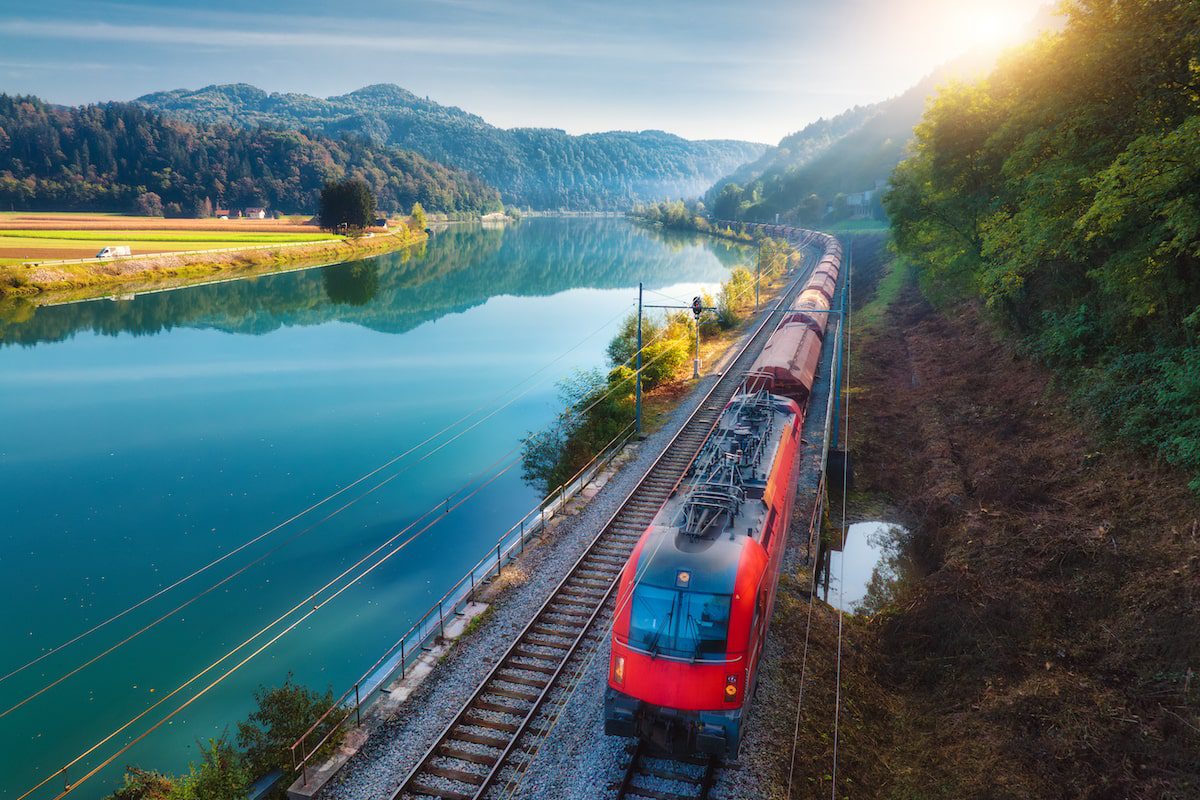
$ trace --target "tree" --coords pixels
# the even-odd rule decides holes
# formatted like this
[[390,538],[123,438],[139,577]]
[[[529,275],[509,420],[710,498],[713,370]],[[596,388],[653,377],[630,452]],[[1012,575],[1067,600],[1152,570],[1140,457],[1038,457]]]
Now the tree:
[[737,183],[729,183],[724,186],[715,201],[713,207],[714,218],[725,220],[732,220],[736,218],[742,198],[742,189]]
[[[264,774],[275,769],[290,770],[292,765],[290,746],[310,728],[333,703],[332,690],[321,693],[295,683],[290,673],[282,685],[274,688],[259,687],[255,693],[257,708],[246,720],[238,724],[238,740],[246,755],[246,761],[255,773]],[[326,719],[312,734],[313,743],[320,740],[326,733],[333,732],[329,740],[317,753],[318,758],[326,756],[341,744],[345,732],[339,727],[340,719]]]
[[190,210],[191,216],[195,218],[208,218],[213,216],[213,204],[210,197],[205,196],[193,200]]
[[349,178],[341,181],[328,183],[321,192],[319,216],[322,228],[333,232],[344,228],[360,231],[372,225],[375,219],[376,203],[375,198],[366,182],[358,178]]
[[375,297],[378,291],[379,282],[378,265],[373,261],[357,261],[330,266],[322,270],[322,275],[326,294],[329,300],[334,303],[358,306],[365,305]]
[[425,231],[427,224],[426,213],[420,202],[413,202],[409,223],[410,227],[416,231]]
[[164,209],[161,197],[156,192],[143,192],[136,197],[135,204],[135,213],[144,216],[163,216]]

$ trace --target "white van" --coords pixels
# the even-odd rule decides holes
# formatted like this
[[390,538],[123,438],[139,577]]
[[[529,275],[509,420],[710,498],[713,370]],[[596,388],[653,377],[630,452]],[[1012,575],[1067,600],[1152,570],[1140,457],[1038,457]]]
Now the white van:
[[131,250],[129,246],[107,246],[97,253],[96,258],[111,258],[121,256],[131,256]]

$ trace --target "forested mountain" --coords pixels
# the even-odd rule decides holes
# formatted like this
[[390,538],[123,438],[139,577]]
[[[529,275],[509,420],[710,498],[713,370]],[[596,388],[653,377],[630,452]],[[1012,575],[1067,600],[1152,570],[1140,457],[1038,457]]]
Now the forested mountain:
[[[865,122],[878,113],[883,102],[866,106],[858,106],[828,120],[822,118],[800,130],[781,139],[777,147],[766,152],[757,160],[744,164],[711,187],[704,198],[711,208],[727,184],[736,184],[739,190],[750,187],[752,195],[754,182],[765,175],[770,175],[772,180],[807,164],[830,148],[836,142],[862,127]],[[717,214],[725,219],[739,212],[738,206],[726,206]],[[741,201],[742,191],[728,193],[727,197]]]
[[810,225],[833,222],[854,215],[882,218],[881,190],[896,165],[903,159],[928,100],[942,83],[978,77],[994,62],[994,53],[980,52],[967,55],[934,71],[901,95],[879,103],[854,108],[828,120],[820,120],[782,139],[777,147],[752,164],[746,164],[710,188],[704,198],[706,205],[717,218],[773,222],[777,213],[782,221]]
[[846,195],[868,193],[861,201],[867,205],[861,214],[881,216],[877,189],[886,181],[893,168],[902,160],[927,99],[948,75],[940,69],[897,97],[868,106],[855,108],[829,120],[820,120],[780,141],[778,148],[752,165],[747,165],[710,189],[704,200],[718,218],[773,222],[778,212],[781,221],[812,225],[850,216],[851,210],[846,204]]
[[1083,1],[1069,4],[1067,28],[1013,54],[983,81],[944,88],[918,128],[914,154],[896,170],[886,202],[899,249],[915,262],[927,293],[940,298],[980,297],[1075,387],[1079,399],[1114,430],[1157,449],[1166,459],[1189,468],[1200,491],[1200,67],[1200,5],[1193,0]]
[[372,85],[345,95],[324,99],[298,94],[270,94],[249,84],[211,86],[196,91],[176,90],[145,95],[137,103],[204,125],[218,122],[251,127],[263,125],[321,131],[329,135],[353,134],[411,149],[437,161],[470,170],[500,189],[504,202],[539,209],[626,209],[635,202],[682,196],[695,197],[733,169],[762,155],[768,148],[763,144],[726,140],[692,141],[659,131],[611,132],[574,136],[557,129],[537,128],[500,129],[458,108],[442,106],[391,84]]
[[48,105],[36,98],[0,95],[0,208],[133,211],[138,197],[153,192],[174,213],[193,214],[209,204],[226,204],[233,207],[262,206],[289,212],[315,213],[321,189],[327,181],[353,175],[365,179],[376,194],[381,210],[406,211],[418,200],[425,208],[442,211],[493,210],[500,206],[497,192],[474,176],[395,147],[380,145],[361,137],[334,138],[278,128],[247,129],[227,124],[203,125],[170,118],[132,103],[113,103],[71,108]]

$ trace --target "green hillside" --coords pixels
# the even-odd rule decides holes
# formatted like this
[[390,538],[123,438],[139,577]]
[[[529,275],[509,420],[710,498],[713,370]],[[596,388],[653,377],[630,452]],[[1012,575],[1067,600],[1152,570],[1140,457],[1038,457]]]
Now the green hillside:
[[155,194],[170,214],[196,216],[214,205],[263,206],[288,212],[315,213],[320,191],[325,182],[353,175],[368,181],[382,210],[407,211],[416,202],[438,211],[489,211],[500,207],[496,191],[466,172],[439,164],[415,153],[357,138],[332,138],[323,135],[269,128],[243,129],[220,123],[210,125],[182,122],[127,102],[77,107],[52,106],[34,97],[0,95],[0,202],[6,209],[133,211],[140,195]]
[[145,95],[136,102],[174,116],[204,124],[220,122],[246,127],[267,126],[320,131],[330,136],[354,135],[416,151],[433,160],[469,170],[500,189],[504,202],[537,209],[625,209],[634,203],[678,196],[698,196],[718,179],[744,163],[756,159],[768,149],[766,145],[732,140],[692,141],[659,131],[611,132],[574,136],[557,129],[537,128],[502,129],[458,108],[443,106],[391,84],[372,85],[344,95],[325,99],[299,94],[274,94],[245,84],[209,86],[195,91],[181,89]]

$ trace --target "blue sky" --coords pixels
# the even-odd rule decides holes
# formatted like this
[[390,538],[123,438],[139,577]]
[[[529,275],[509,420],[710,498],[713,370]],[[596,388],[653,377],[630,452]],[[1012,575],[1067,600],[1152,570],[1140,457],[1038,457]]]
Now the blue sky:
[[372,83],[391,82],[447,105],[457,105],[501,126],[550,126],[576,133],[617,129],[664,129],[692,138],[743,138],[771,143],[817,118],[900,93],[937,65],[969,49],[1010,40],[1045,0],[763,0],[754,3],[661,0],[508,0],[339,0],[242,0],[238,2],[104,2],[4,0],[0,3],[0,91],[37,94],[52,102],[73,103],[132,98],[155,90],[244,81],[269,90],[329,96]]

